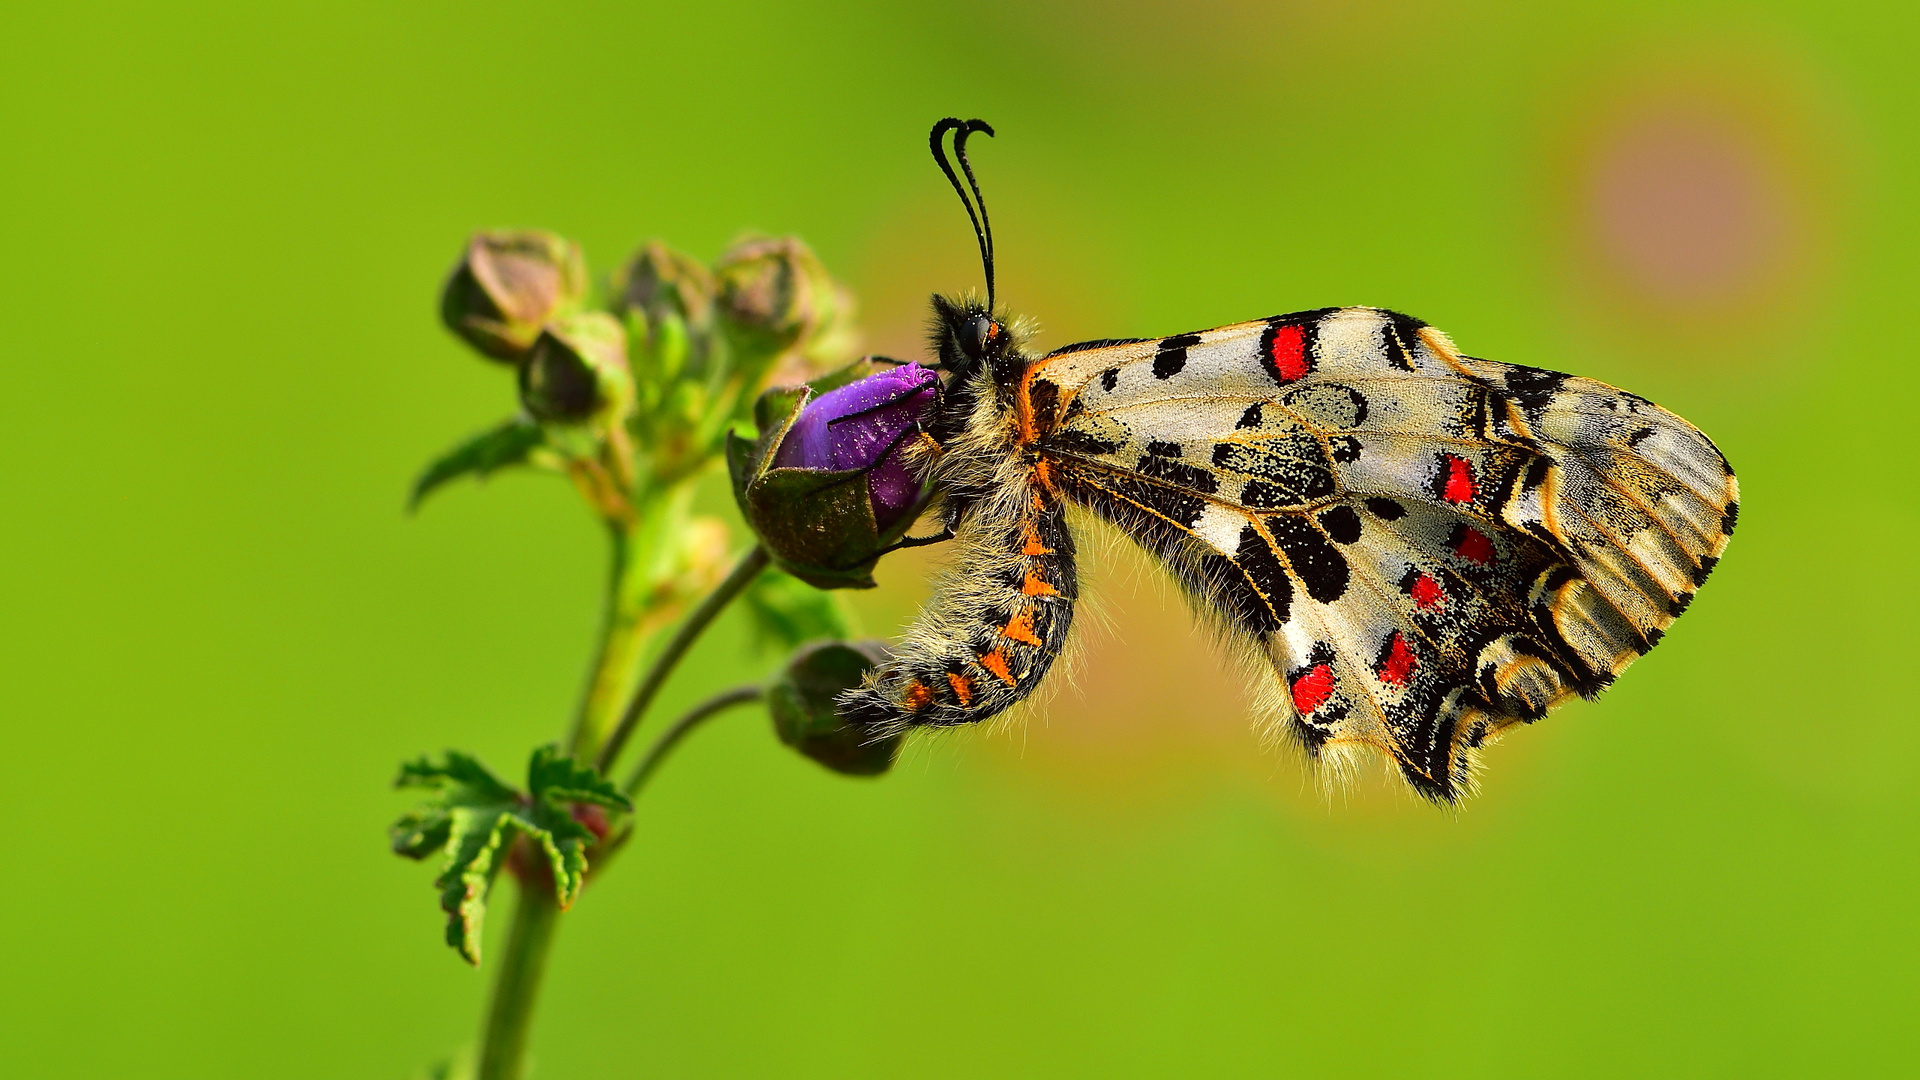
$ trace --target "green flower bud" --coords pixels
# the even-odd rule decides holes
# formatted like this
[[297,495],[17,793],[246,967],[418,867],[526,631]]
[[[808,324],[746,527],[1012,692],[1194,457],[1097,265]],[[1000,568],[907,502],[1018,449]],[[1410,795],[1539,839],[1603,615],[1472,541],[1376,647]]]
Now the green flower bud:
[[520,369],[520,388],[523,404],[534,417],[546,422],[583,423],[598,416],[623,417],[633,398],[634,387],[626,356],[626,334],[618,320],[605,312],[591,311],[568,316],[548,325],[533,342]]
[[733,325],[758,332],[787,346],[795,342],[818,321],[817,308],[822,283],[828,281],[825,270],[807,246],[795,237],[750,239],[737,244],[722,255],[715,267],[721,314]]
[[846,723],[836,712],[836,700],[841,694],[860,685],[864,674],[887,657],[884,643],[876,641],[847,642],[829,641],[800,648],[768,688],[767,700],[775,731],[782,742],[830,769],[847,775],[874,776],[890,770],[904,741],[904,733],[878,734]]
[[442,292],[441,315],[447,327],[488,357],[510,362],[518,361],[534,343],[546,321],[578,307],[587,289],[587,275],[579,245],[544,231],[504,231],[477,233],[471,240],[462,261],[453,269]]
[[698,261],[657,241],[650,241],[632,256],[613,276],[610,283],[611,306],[615,313],[623,316],[632,311],[643,313],[650,324],[656,324],[670,316],[679,318],[688,328],[701,329],[708,325],[712,315],[716,286],[712,273]]
[[724,253],[716,264],[717,312],[743,356],[740,360],[762,375],[776,358],[787,357],[779,373],[781,381],[796,382],[819,373],[819,361],[830,361],[850,350],[853,306],[850,292],[832,279],[814,253],[796,237],[746,239]]

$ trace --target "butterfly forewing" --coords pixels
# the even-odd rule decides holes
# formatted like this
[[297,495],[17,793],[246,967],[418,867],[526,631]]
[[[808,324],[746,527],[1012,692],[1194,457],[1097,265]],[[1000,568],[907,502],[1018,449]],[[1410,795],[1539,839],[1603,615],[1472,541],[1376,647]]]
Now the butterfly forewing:
[[1065,350],[1036,362],[1028,384],[1053,404],[1035,443],[1069,497],[1109,519],[1165,561],[1203,605],[1258,642],[1278,677],[1288,725],[1310,750],[1358,742],[1386,750],[1423,794],[1450,800],[1471,783],[1470,749],[1507,724],[1536,718],[1574,693],[1594,694],[1657,639],[1713,566],[1732,528],[1737,492],[1725,461],[1699,431],[1664,410],[1601,383],[1460,356],[1444,336],[1405,316],[1373,308],[1312,311],[1150,341]]

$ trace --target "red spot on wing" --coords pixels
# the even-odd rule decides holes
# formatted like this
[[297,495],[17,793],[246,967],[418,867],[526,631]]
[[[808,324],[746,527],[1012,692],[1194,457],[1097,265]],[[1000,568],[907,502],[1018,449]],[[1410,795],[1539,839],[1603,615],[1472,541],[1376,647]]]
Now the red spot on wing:
[[1315,666],[1294,680],[1291,690],[1294,706],[1302,715],[1311,713],[1320,707],[1331,694],[1334,687],[1334,675],[1329,664],[1322,663]]
[[1271,358],[1275,370],[1283,380],[1291,381],[1300,379],[1308,373],[1309,368],[1305,355],[1305,332],[1302,326],[1286,326],[1275,329],[1271,347]]
[[1402,633],[1395,631],[1376,673],[1382,682],[1394,686],[1405,686],[1418,666],[1418,660],[1407,644]]
[[1409,589],[1409,595],[1419,607],[1426,609],[1439,608],[1445,597],[1443,589],[1435,579],[1423,572],[1419,574]]
[[1447,474],[1441,496],[1448,502],[1458,505],[1472,502],[1477,492],[1477,485],[1473,476],[1471,464],[1463,458],[1448,454],[1445,458]]
[[1492,540],[1483,533],[1469,527],[1461,526],[1454,539],[1451,546],[1459,557],[1482,566],[1489,565],[1493,560],[1495,552]]

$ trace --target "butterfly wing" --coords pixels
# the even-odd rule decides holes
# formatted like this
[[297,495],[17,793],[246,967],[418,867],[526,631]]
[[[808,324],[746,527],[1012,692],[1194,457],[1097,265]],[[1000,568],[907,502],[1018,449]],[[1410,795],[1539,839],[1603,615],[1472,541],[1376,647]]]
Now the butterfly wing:
[[1592,697],[1657,640],[1716,563],[1733,525],[1738,490],[1722,456],[1699,431],[1649,402],[1593,381],[1461,356],[1444,336],[1414,319],[1375,308],[1311,311],[1169,338],[1057,351],[1034,366],[1032,400],[1048,405],[1037,443],[1065,495],[1115,523],[1160,558],[1231,629],[1255,639],[1279,679],[1279,709],[1296,738],[1313,753],[1364,744],[1387,752],[1422,794],[1449,801],[1471,788],[1474,747],[1510,724],[1536,719],[1575,693]]

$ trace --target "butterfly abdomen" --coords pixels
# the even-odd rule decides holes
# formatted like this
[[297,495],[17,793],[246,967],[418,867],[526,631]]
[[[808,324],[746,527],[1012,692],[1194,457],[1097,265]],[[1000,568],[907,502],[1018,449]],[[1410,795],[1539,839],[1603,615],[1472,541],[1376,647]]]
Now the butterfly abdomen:
[[954,726],[986,720],[1030,695],[1062,652],[1070,630],[1078,585],[1073,543],[1060,501],[1041,484],[1023,484],[1020,489],[978,502],[959,526],[954,564],[934,583],[934,593],[920,619],[895,649],[893,657],[843,700],[841,713],[854,723],[885,731],[914,726]]

